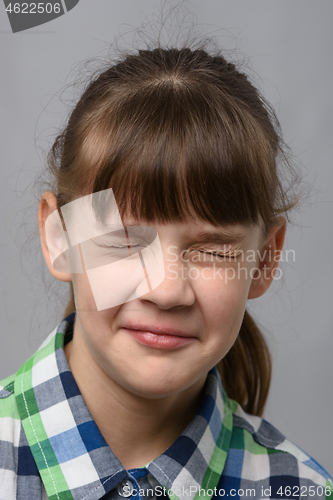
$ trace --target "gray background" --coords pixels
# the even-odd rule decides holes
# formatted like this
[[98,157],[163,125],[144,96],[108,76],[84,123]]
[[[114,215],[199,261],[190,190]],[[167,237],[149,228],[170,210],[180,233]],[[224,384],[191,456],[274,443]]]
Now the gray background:
[[[273,381],[265,417],[333,474],[332,391],[333,372],[332,239],[333,194],[332,143],[332,91],[333,3],[329,0],[250,0],[198,0],[187,3],[188,9],[196,15],[200,33],[214,36],[223,48],[246,55],[254,77],[276,110],[287,140],[303,170],[305,180],[312,189],[294,219],[295,225],[289,228],[285,249],[295,249],[296,260],[282,264],[283,280],[276,281],[265,297],[251,301],[250,309],[267,335],[274,359]],[[33,181],[42,168],[47,148],[58,127],[63,123],[73,94],[73,88],[64,89],[77,74],[77,63],[91,57],[104,58],[109,43],[121,32],[118,42],[122,48],[140,45],[140,37],[135,35],[135,27],[152,22],[151,14],[159,12],[159,0],[82,0],[71,12],[47,24],[25,32],[12,34],[2,2],[0,6],[1,142],[1,311],[0,378],[15,372],[62,317],[67,290],[51,283],[43,264],[36,229],[37,201],[32,192]],[[189,15],[184,21],[184,27],[194,22]]]

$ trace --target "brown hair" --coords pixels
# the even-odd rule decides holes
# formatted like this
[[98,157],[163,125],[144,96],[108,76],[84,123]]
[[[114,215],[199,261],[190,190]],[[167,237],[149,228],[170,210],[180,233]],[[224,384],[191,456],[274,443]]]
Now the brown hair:
[[[286,186],[282,185],[279,169],[283,164],[292,173],[283,145],[277,119],[273,111],[247,77],[221,55],[210,55],[203,49],[164,49],[160,47],[153,50],[140,50],[137,54],[125,56],[92,80],[74,109],[62,134],[57,137],[48,157],[49,168],[55,179],[58,206],[62,206],[83,193],[96,192],[112,187],[121,215],[128,210],[133,216],[150,221],[179,221],[192,216],[201,218],[215,225],[241,223],[257,225],[262,218],[267,231],[281,213],[286,214],[296,203],[292,188],[293,182]],[[245,312],[239,335],[233,347],[218,365],[227,394],[241,404],[245,410],[258,415],[262,414],[269,389],[271,373],[271,360],[265,340],[249,314]],[[73,295],[65,314],[74,310]]]

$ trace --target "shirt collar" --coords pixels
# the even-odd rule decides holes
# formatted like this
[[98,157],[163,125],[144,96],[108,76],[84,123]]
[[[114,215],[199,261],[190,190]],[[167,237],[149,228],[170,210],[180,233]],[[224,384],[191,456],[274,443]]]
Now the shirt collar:
[[[64,351],[64,336],[73,323],[75,315],[73,314],[62,321],[58,328],[53,331],[37,351],[18,371],[15,381],[15,394],[22,423],[27,439],[49,498],[53,499],[98,500],[127,477],[128,473],[109,447],[92,417],[84,401],[69,367]],[[193,419],[184,431],[164,453],[145,466],[160,484],[168,489],[173,499],[182,498],[189,500],[202,496],[210,500],[223,470],[230,442],[232,430],[232,410],[231,405],[224,391],[216,368],[212,368],[208,375],[204,393],[199,407]]]

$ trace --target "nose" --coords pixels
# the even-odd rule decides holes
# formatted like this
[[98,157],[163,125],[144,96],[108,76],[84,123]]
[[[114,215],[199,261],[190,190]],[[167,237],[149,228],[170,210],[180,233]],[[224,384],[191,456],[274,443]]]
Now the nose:
[[149,301],[156,304],[160,309],[167,310],[173,308],[191,307],[195,301],[195,296],[191,281],[187,276],[188,272],[187,263],[181,259],[180,255],[177,255],[177,260],[173,257],[171,261],[167,251],[162,248],[165,273],[165,277],[161,284],[151,290],[146,294],[140,297],[141,300]]

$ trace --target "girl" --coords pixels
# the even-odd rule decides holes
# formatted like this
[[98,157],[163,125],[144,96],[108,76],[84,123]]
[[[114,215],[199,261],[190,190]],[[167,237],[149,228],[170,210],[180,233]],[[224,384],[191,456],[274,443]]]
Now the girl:
[[203,49],[164,49],[160,47],[127,56],[91,81],[69,118],[63,133],[57,137],[49,155],[49,166],[55,180],[54,192],[44,192],[39,205],[39,223],[42,249],[48,269],[56,279],[71,283],[73,295],[62,322],[15,375],[1,382],[0,499],[115,499],[121,497],[147,499],[163,496],[182,499],[250,496],[257,499],[308,496],[323,498],[331,496],[332,481],[328,474],[311,458],[261,418],[269,388],[271,366],[269,352],[260,331],[246,310],[246,301],[263,295],[273,280],[284,241],[287,212],[297,204],[291,188],[282,184],[279,164],[288,166],[274,113],[245,75],[221,55],[210,55]]

